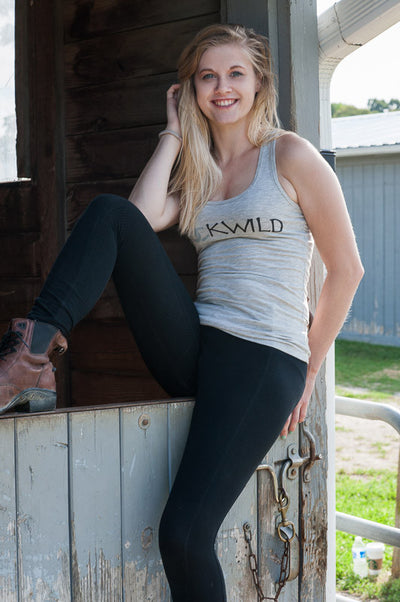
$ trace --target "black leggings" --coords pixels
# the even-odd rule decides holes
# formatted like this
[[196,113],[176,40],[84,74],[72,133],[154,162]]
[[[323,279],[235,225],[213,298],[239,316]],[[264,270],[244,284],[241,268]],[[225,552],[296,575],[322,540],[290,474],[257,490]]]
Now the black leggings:
[[238,338],[215,328],[200,325],[196,308],[153,230],[141,212],[127,200],[113,195],[101,195],[93,201],[78,222],[54,265],[41,293],[28,317],[56,325],[67,336],[74,325],[91,310],[112,275],[127,319],[145,362],[158,382],[172,396],[192,395],[196,397],[189,433],[181,463],[160,522],[159,547],[174,602],[226,602],[226,595],[223,575],[214,547],[217,532],[224,518],[264,456],[272,445],[303,392],[306,374],[306,363],[277,349]]

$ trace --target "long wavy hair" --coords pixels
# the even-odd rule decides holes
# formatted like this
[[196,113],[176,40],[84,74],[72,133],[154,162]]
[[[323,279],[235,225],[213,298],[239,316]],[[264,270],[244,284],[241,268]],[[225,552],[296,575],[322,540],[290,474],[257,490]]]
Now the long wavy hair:
[[267,38],[242,25],[214,24],[201,30],[181,53],[178,63],[178,76],[180,84],[178,112],[181,126],[183,140],[182,149],[172,174],[169,189],[171,193],[179,193],[181,210],[180,214],[179,229],[182,234],[193,234],[196,217],[221,184],[222,174],[213,154],[213,142],[209,123],[197,104],[194,77],[203,53],[211,47],[234,43],[240,45],[250,60],[261,84],[260,89],[257,93],[251,112],[248,138],[251,143],[259,147],[282,134],[276,108],[277,99],[271,55]]

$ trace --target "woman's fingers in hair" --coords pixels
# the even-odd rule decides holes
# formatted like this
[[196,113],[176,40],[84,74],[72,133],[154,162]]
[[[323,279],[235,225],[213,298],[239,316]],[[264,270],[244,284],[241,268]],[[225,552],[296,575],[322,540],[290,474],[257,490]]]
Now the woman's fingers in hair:
[[181,131],[179,119],[178,114],[178,93],[180,88],[180,84],[173,84],[168,88],[167,93],[167,117],[168,123],[167,127],[175,132],[180,135]]
[[176,96],[180,88],[181,84],[177,83],[175,83],[170,86],[167,91],[167,96]]

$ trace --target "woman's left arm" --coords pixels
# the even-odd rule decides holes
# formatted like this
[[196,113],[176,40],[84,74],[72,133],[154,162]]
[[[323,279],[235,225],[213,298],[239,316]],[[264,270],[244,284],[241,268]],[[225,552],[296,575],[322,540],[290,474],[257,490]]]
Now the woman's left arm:
[[281,432],[281,436],[286,436],[288,431],[294,431],[298,422],[304,421],[317,374],[328,351],[344,323],[355,293],[364,273],[358,251],[352,226],[339,182],[334,172],[322,156],[309,142],[293,133],[288,133],[281,137],[277,146],[277,160],[279,175],[291,184],[311,232],[318,250],[327,272],[308,337],[311,354],[309,360],[305,389],[302,397]]

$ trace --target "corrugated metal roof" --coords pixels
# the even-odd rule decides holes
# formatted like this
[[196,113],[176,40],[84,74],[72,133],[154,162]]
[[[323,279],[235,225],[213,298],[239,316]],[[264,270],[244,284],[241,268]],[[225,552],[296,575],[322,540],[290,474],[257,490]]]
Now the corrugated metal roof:
[[390,112],[369,114],[337,118],[332,119],[332,134],[333,148],[337,149],[342,148],[354,148],[393,145],[400,144],[400,111],[394,111]]

